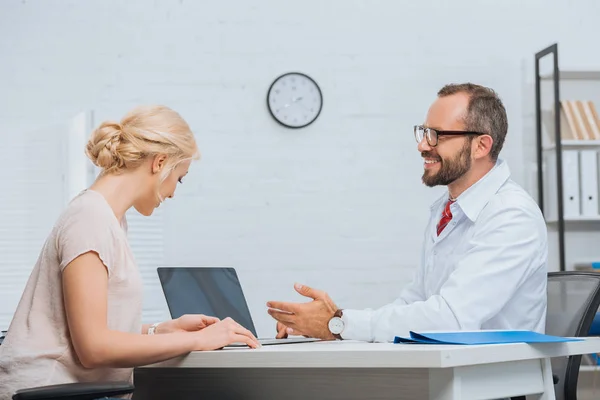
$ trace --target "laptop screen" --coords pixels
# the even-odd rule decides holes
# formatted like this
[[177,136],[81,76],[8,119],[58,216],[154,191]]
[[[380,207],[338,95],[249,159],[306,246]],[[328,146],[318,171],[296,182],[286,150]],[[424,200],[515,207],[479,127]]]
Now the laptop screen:
[[229,317],[248,329],[256,336],[256,331],[235,269],[228,267],[159,267],[157,270],[165,298],[172,318],[177,318],[185,314],[201,314],[217,317],[222,320]]

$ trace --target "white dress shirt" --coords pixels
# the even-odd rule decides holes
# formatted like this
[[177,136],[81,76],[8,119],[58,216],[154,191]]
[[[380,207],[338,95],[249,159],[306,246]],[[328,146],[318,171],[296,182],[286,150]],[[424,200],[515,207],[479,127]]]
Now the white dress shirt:
[[508,329],[529,330],[544,333],[546,316],[547,254],[547,232],[545,222],[539,207],[526,191],[510,179],[510,171],[505,162],[499,159],[494,168],[475,184],[461,194],[451,206],[452,219],[438,238],[436,227],[448,199],[447,193],[431,206],[431,216],[425,231],[421,264],[415,273],[413,280],[394,302],[377,309],[353,310],[343,309],[344,330],[341,335],[344,339],[383,342],[393,341],[395,336],[408,336],[410,331]]

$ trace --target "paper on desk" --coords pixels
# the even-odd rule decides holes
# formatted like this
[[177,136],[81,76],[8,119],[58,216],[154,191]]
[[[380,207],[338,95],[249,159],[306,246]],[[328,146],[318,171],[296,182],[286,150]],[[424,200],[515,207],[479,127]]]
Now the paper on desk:
[[519,343],[551,343],[575,341],[580,341],[583,339],[561,337],[541,334],[531,331],[475,331],[443,332],[417,333],[410,330],[410,338],[395,337],[394,343],[433,344],[479,345],[484,344]]

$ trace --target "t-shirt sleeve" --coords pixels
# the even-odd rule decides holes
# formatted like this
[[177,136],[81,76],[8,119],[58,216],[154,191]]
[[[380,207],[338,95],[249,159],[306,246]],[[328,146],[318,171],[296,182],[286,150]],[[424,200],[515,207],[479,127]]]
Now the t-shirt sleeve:
[[91,251],[96,253],[106,267],[110,276],[114,266],[115,257],[114,253],[116,248],[115,243],[114,230],[111,226],[111,222],[106,214],[97,212],[92,208],[84,210],[76,211],[66,217],[61,225],[57,234],[57,251],[61,273],[66,266],[76,258],[81,255]]

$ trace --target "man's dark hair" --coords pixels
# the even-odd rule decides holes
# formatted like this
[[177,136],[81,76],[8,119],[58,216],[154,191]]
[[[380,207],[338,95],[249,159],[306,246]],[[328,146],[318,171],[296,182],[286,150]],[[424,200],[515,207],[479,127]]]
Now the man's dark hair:
[[464,118],[465,130],[488,134],[493,138],[493,143],[490,153],[491,161],[496,161],[505,141],[508,128],[508,122],[505,107],[495,91],[486,87],[470,83],[464,83],[462,84],[448,84],[438,91],[438,97],[444,97],[459,93],[464,93],[469,95],[469,102],[467,112]]

